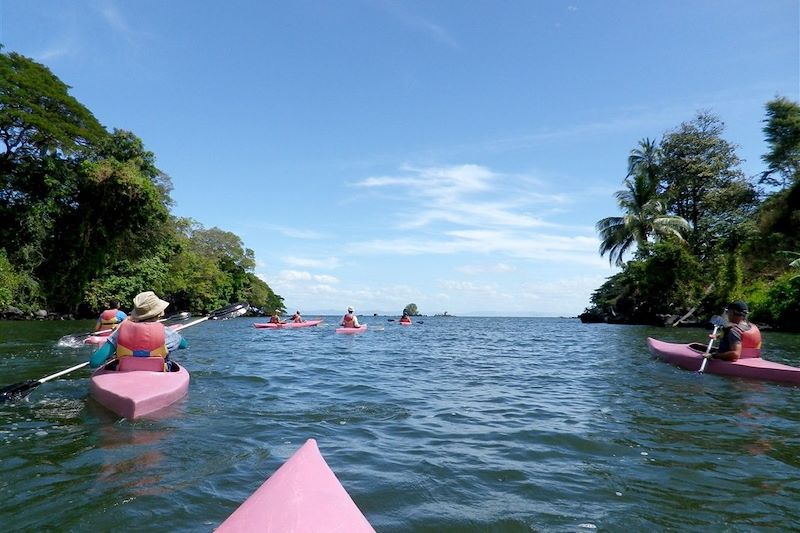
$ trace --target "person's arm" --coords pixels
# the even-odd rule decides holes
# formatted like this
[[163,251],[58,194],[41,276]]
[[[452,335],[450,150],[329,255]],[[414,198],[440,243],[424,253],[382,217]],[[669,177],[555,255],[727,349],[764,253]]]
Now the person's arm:
[[733,342],[729,351],[718,353],[712,354],[712,358],[724,360],[729,361],[737,361],[741,356],[742,346],[742,342]]
[[728,348],[726,351],[718,351],[712,355],[712,358],[728,361],[736,361],[740,358],[742,350],[742,343],[741,334],[737,328],[730,328],[732,329],[727,329],[723,337],[723,341],[720,345],[720,347],[724,346]]
[[168,352],[172,352],[179,349],[184,349],[188,347],[188,341],[177,332],[169,328],[165,328],[165,342]]
[[361,327],[358,321],[357,316],[354,315],[353,318],[353,325],[355,328],[359,328]]
[[117,338],[118,329],[111,334],[103,345],[90,356],[89,366],[92,368],[96,368],[100,366],[113,356],[116,350]]

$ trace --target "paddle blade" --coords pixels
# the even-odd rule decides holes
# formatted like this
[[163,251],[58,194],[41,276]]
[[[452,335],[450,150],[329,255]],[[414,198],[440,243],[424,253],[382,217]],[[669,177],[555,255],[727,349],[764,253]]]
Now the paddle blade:
[[13,384],[0,389],[0,403],[4,403],[8,401],[16,401],[22,399],[32,392],[37,387],[42,383],[37,380],[29,380],[27,381]]
[[249,309],[249,304],[246,302],[238,302],[213,311],[207,316],[212,319],[222,319],[233,318],[244,315]]
[[723,327],[727,324],[726,323],[725,319],[718,315],[717,315],[710,317],[710,322],[713,326],[718,327]]

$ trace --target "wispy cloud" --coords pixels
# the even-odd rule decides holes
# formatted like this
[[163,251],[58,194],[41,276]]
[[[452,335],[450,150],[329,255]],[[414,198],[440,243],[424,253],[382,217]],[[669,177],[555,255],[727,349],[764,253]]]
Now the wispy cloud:
[[372,0],[371,3],[392,16],[397,20],[409,27],[416,30],[424,32],[436,40],[455,50],[461,50],[459,42],[454,38],[447,29],[442,26],[427,19],[416,13],[411,12],[404,4],[390,0]]
[[537,181],[530,177],[509,176],[493,172],[485,167],[471,164],[446,167],[404,167],[400,176],[383,176],[369,177],[352,185],[365,189],[393,187],[397,194],[417,199],[417,207],[411,207],[412,212],[402,217],[404,227],[421,227],[440,222],[463,226],[531,228],[553,226],[530,212],[534,205],[568,204],[570,200],[563,194],[532,193],[515,185],[525,182]]
[[552,205],[568,206],[573,201],[563,194],[530,193],[530,185],[539,181],[531,176],[508,176],[478,165],[461,165],[445,167],[404,167],[400,174],[369,177],[352,185],[367,191],[376,188],[389,188],[394,198],[402,203],[404,227],[426,228],[427,232],[414,238],[379,239],[352,243],[346,248],[350,253],[363,254],[435,255],[465,253],[480,254],[504,254],[510,257],[536,261],[565,261],[601,266],[602,262],[597,254],[598,243],[592,228],[573,228],[550,222],[544,218],[543,213],[552,213]]
[[338,268],[341,264],[340,260],[336,257],[318,258],[304,258],[292,256],[282,257],[283,262],[289,265],[305,268],[330,269]]
[[338,278],[329,275],[319,274],[313,274],[307,271],[287,270],[281,270],[276,279],[284,281],[314,281],[319,283],[328,285],[338,283]]
[[516,270],[514,266],[503,263],[495,263],[493,264],[478,264],[464,265],[456,268],[456,270],[468,275],[473,275],[490,273],[494,274],[499,273],[505,273],[512,272]]

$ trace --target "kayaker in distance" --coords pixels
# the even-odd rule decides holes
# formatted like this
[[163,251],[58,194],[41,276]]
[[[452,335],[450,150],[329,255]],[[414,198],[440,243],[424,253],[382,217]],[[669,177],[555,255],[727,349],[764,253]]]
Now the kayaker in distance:
[[160,358],[163,362],[162,368],[170,372],[172,364],[169,360],[169,354],[174,351],[188,346],[187,341],[179,334],[157,321],[163,314],[169,303],[159,298],[151,290],[139,294],[133,300],[134,308],[129,319],[124,321],[109,337],[107,342],[99,349],[93,353],[90,359],[90,367],[94,368],[99,367],[115,354],[117,361],[129,357],[139,360],[154,358]]
[[729,324],[723,330],[723,335],[718,348],[710,353],[708,357],[730,361],[736,361],[741,358],[749,358],[760,357],[762,340],[760,332],[757,326],[747,321],[748,307],[744,301],[734,301],[727,306],[726,313]]
[[119,309],[119,302],[115,299],[111,299],[108,304],[108,308],[101,313],[96,323],[95,331],[114,329],[124,320],[127,318],[127,314]]
[[280,315],[281,311],[278,309],[276,309],[270,318],[269,323],[278,324],[280,324],[285,323],[280,319]]
[[411,324],[412,322],[407,310],[403,310],[403,312],[402,316],[399,321],[399,322],[404,323]]
[[343,316],[340,326],[348,328],[359,328],[361,327],[355,314],[353,306],[348,306],[347,313]]
[[291,321],[295,323],[300,323],[304,322],[301,315],[299,310],[297,310],[291,318]]

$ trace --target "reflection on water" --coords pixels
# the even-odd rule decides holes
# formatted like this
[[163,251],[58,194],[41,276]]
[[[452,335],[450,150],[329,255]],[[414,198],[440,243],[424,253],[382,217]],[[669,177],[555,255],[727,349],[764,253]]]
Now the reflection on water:
[[[184,331],[191,347],[180,356],[193,378],[188,397],[156,417],[134,422],[121,420],[87,398],[88,370],[40,386],[26,401],[0,407],[0,519],[7,529],[103,530],[141,528],[144,523],[178,531],[209,531],[227,516],[309,437],[316,438],[329,464],[378,531],[462,531],[719,530],[800,529],[800,440],[799,388],[687,372],[652,359],[643,340],[650,335],[673,341],[702,340],[706,331],[581,324],[569,319],[429,318],[406,329],[381,317],[366,317],[371,329],[356,338],[333,335],[334,317],[318,328],[271,331],[252,328],[253,319],[207,322]],[[59,337],[83,329],[74,323],[0,323],[0,384],[42,377],[87,359],[91,349],[57,347]],[[767,358],[800,367],[800,336],[765,333]]]

